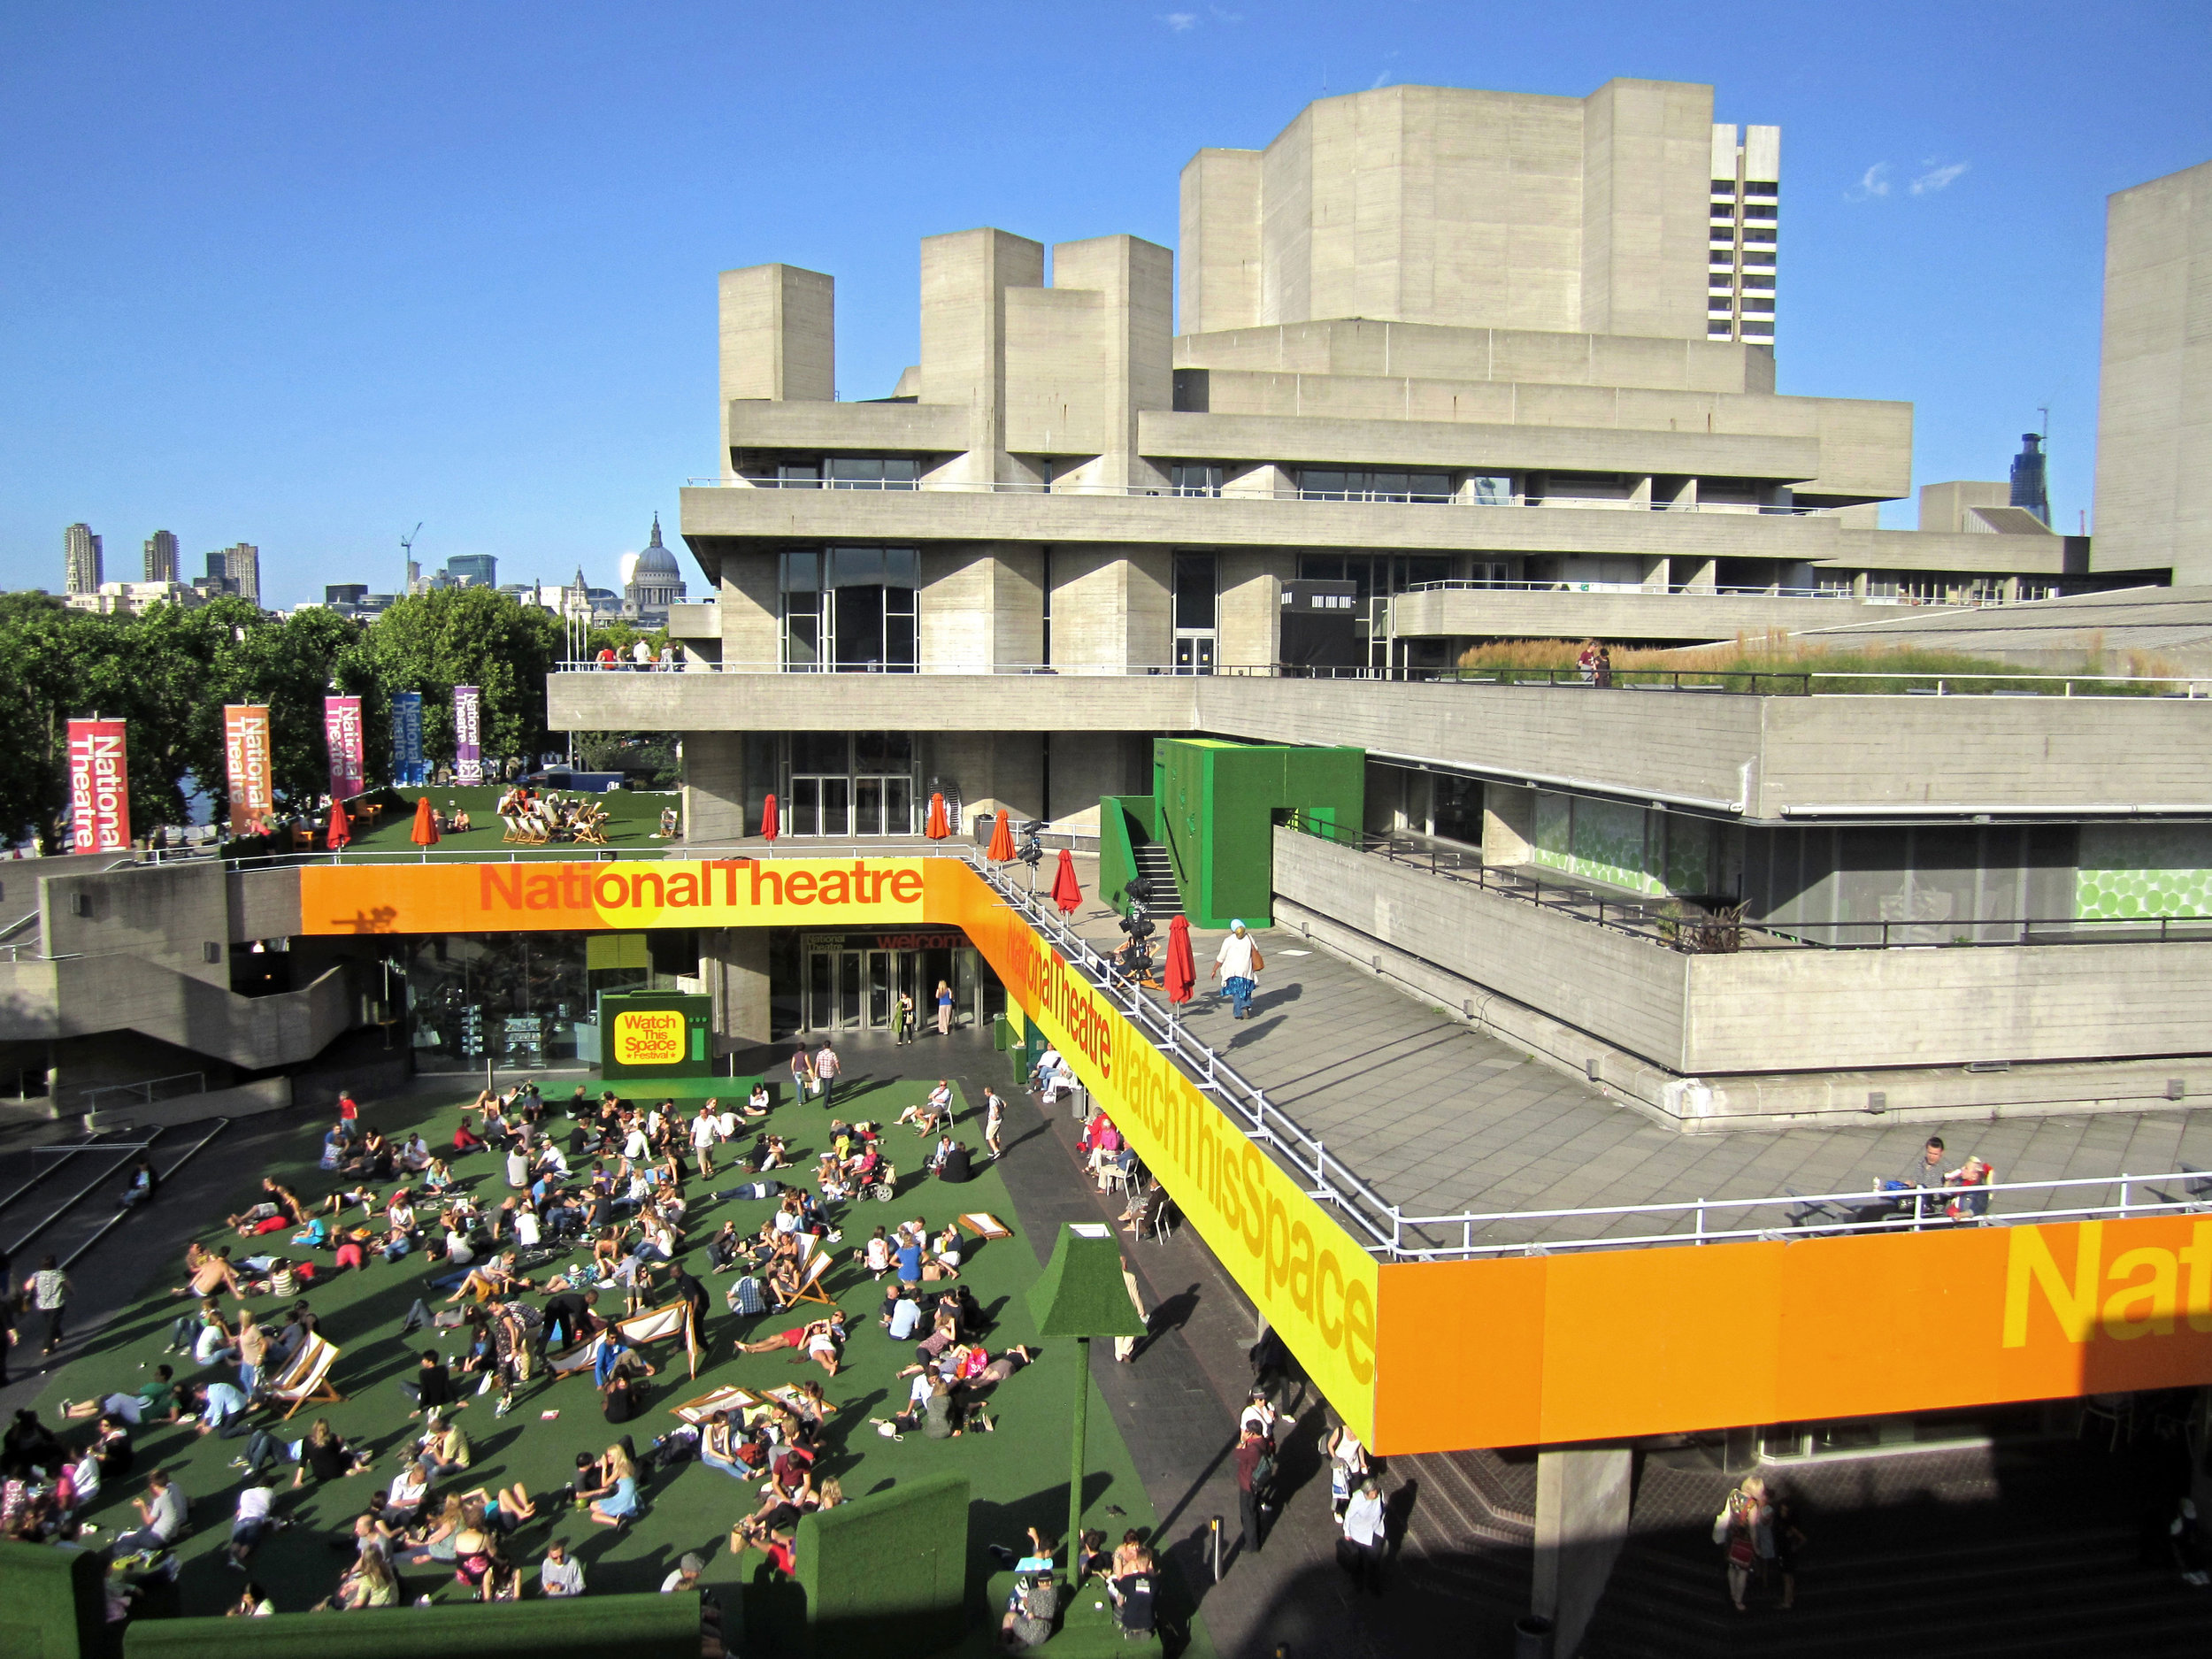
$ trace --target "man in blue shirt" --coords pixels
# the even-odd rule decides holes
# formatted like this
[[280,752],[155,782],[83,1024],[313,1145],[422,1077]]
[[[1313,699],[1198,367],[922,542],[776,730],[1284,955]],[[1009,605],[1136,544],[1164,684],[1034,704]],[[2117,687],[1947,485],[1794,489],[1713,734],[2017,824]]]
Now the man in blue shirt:
[[219,1380],[202,1385],[198,1391],[201,1408],[198,1434],[217,1433],[219,1438],[239,1438],[250,1431],[246,1419],[247,1398],[241,1390],[230,1383]]
[[897,1341],[911,1340],[921,1322],[921,1310],[918,1301],[902,1287],[896,1290],[884,1317],[891,1340]]

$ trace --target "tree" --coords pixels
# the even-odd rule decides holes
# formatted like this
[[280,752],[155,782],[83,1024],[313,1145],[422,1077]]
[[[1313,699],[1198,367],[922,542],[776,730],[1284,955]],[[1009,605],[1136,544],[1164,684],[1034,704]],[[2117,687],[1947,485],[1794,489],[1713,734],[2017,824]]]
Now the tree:
[[401,599],[363,632],[350,660],[358,678],[379,687],[379,721],[388,721],[388,710],[381,705],[396,692],[419,691],[423,696],[425,755],[450,762],[456,756],[451,691],[456,685],[475,684],[481,691],[481,747],[487,754],[534,757],[547,748],[546,679],[558,654],[562,629],[554,613],[487,588],[467,586]]
[[221,710],[224,704],[265,704],[270,709],[272,781],[280,810],[304,811],[327,791],[329,772],[323,700],[334,683],[340,692],[364,697],[365,738],[372,764],[380,751],[375,741],[385,700],[378,695],[372,667],[358,656],[362,626],[326,609],[302,609],[281,619],[259,612],[248,602],[224,598],[192,614],[207,617],[218,637],[206,695],[212,717],[200,723],[191,769],[215,802],[219,819],[228,811],[228,777]]

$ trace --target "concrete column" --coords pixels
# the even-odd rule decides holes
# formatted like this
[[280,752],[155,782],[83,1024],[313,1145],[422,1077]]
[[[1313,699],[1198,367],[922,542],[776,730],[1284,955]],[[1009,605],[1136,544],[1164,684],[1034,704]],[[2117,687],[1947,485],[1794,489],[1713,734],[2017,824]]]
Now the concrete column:
[[1531,1611],[1554,1622],[1555,1652],[1563,1659],[1576,1654],[1627,1535],[1632,1493],[1633,1454],[1627,1447],[1553,1448],[1540,1452]]
[[774,264],[722,273],[719,280],[721,472],[731,472],[728,437],[728,403],[735,399],[832,402],[834,395],[833,323],[833,278],[787,265]]
[[1172,631],[1170,596],[1172,554],[1169,549],[1148,546],[1087,545],[1056,549],[1052,565],[1053,664],[1062,666],[1158,666],[1171,661]]
[[1527,787],[1486,781],[1483,792],[1483,857],[1486,864],[1517,865],[1529,862],[1533,827],[1535,791]]
[[1678,561],[1677,567],[1682,572],[1680,585],[1688,588],[1712,589],[1717,583],[1717,561],[1713,558],[1691,557]]
[[767,1043],[771,1039],[769,929],[736,927],[714,930],[703,936],[701,968],[711,1002],[715,1052],[719,1056],[742,1047]]
[[1172,408],[1171,342],[1174,298],[1173,255],[1167,250],[1130,235],[1119,234],[1056,245],[1053,250],[1053,290],[1097,293],[1102,299],[1096,319],[1104,334],[1097,358],[1098,436],[1104,446],[1083,481],[1102,486],[1156,488],[1164,480],[1138,453],[1138,412]]
[[930,476],[937,480],[996,483],[1009,476],[1004,438],[1008,288],[1040,288],[1043,280],[1044,249],[1041,243],[995,229],[980,229],[926,238],[921,251],[921,357],[918,400],[922,403],[965,405],[971,420],[966,452]]
[[1217,661],[1223,665],[1267,665],[1279,658],[1281,583],[1295,577],[1295,555],[1286,552],[1232,549],[1219,555],[1219,603]]
[[722,662],[730,667],[749,672],[773,672],[780,663],[780,624],[776,553],[733,552],[721,560],[718,611],[722,630]]
[[1029,667],[1042,664],[1042,556],[1034,545],[1002,543],[950,543],[925,549],[922,554],[923,588],[919,595],[919,655],[924,669]]
[[685,839],[688,841],[709,842],[738,839],[747,833],[744,809],[744,735],[738,733],[692,731],[685,734],[681,807]]

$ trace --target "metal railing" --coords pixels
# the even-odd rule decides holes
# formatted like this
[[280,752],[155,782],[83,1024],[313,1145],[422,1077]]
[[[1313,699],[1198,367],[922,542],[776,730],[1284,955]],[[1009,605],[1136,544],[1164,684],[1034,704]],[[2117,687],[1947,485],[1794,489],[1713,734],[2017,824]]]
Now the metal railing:
[[2212,701],[2212,676],[1844,672],[1817,669],[1612,668],[1597,676],[1576,667],[1379,665],[1326,667],[1278,664],[1099,664],[920,661],[908,664],[864,664],[792,666],[766,660],[715,661],[690,654],[669,671],[639,671],[623,664],[556,664],[555,675],[659,672],[741,675],[768,674],[1091,678],[1325,679],[1412,684],[1450,684],[1775,695],[1870,695],[2116,697]]
[[70,1103],[68,1110],[91,1114],[134,1104],[150,1105],[159,1100],[205,1092],[205,1073],[195,1072],[172,1075],[130,1084],[99,1086],[82,1090]]
[[1686,954],[1732,954],[1745,949],[1841,950],[1945,948],[2007,948],[2124,943],[2212,942],[2212,917],[2152,916],[2116,918],[1979,918],[1822,923],[1746,921],[1739,903],[1713,905],[1695,899],[1650,900],[1609,896],[1591,887],[1529,873],[1529,866],[1490,866],[1474,851],[1442,847],[1409,836],[1372,834],[1292,810],[1286,827],[1363,855],[1379,856],[1402,867],[1533,905],[1572,920],[1626,934]]
[[[1591,1249],[1643,1248],[1938,1230],[1955,1226],[2019,1225],[2212,1212],[2212,1173],[2185,1167],[2177,1171],[1918,1187],[1876,1186],[1845,1191],[1542,1210],[1409,1216],[1394,1209],[1393,1257],[1409,1260],[1473,1259],[1507,1256],[1539,1256]],[[1477,1238],[1501,1229],[1529,1231],[1520,1239]],[[1564,1225],[1563,1237],[1536,1237],[1536,1230]],[[2040,1204],[2016,1202],[2022,1194],[2044,1194]],[[1603,1231],[1625,1223],[1628,1232]]]
[[[1242,1134],[1302,1180],[1309,1196],[1339,1211],[1371,1255],[1400,1261],[1448,1260],[1927,1230],[1949,1227],[2212,1212],[2212,1172],[2194,1170],[1906,1189],[1872,1186],[1855,1190],[1548,1209],[1409,1214],[1385,1198],[1181,1023],[1178,1011],[1116,970],[1109,958],[1037,895],[1025,892],[970,850],[961,851],[991,888],[1223,1111]],[[2023,1194],[2044,1194],[2040,1205],[2017,1202]]]
[[1627,499],[1520,494],[1485,496],[1463,489],[1446,493],[1286,488],[1248,489],[1228,485],[1115,484],[1063,480],[1052,481],[931,480],[894,480],[792,479],[745,476],[687,477],[685,488],[841,492],[856,490],[903,493],[946,493],[1183,498],[1250,502],[1265,500],[1453,506],[1486,509],[1508,507],[1803,518],[1834,517],[1839,510],[1772,503],[1640,502]]
[[1396,1255],[1397,1211],[1319,1141],[1266,1099],[1264,1091],[1235,1071],[1215,1048],[1191,1035],[1173,1004],[1162,1002],[1114,967],[1109,956],[1082,937],[1040,895],[1025,891],[970,849],[962,854],[995,891],[1054,948],[1074,972],[1101,994],[1203,1093],[1222,1107],[1225,1115],[1247,1138],[1276,1157],[1306,1186],[1309,1195],[1341,1211],[1363,1247],[1373,1253]]
[[1400,595],[1447,591],[1502,591],[1552,594],[1594,593],[1701,598],[1761,598],[1850,601],[1877,606],[1970,610],[2041,602],[2050,596],[2039,590],[2024,591],[2018,599],[2008,600],[1998,594],[1970,594],[1955,597],[1941,597],[1871,589],[1862,595],[1849,586],[1789,587],[1774,584],[1676,584],[1560,580],[1451,579],[1407,584]]

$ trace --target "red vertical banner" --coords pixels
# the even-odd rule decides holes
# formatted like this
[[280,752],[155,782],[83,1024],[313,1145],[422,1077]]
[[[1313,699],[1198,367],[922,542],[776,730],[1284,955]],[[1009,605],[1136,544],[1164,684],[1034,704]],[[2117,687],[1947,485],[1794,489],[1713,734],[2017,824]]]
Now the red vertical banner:
[[360,697],[355,696],[326,696],[326,728],[331,795],[335,799],[351,799],[365,791],[365,740]]
[[273,808],[270,711],[266,705],[225,705],[225,742],[229,801],[229,827],[234,836],[265,833]]
[[125,721],[96,718],[70,720],[66,730],[72,821],[72,850],[79,854],[127,850],[131,841],[128,803]]

